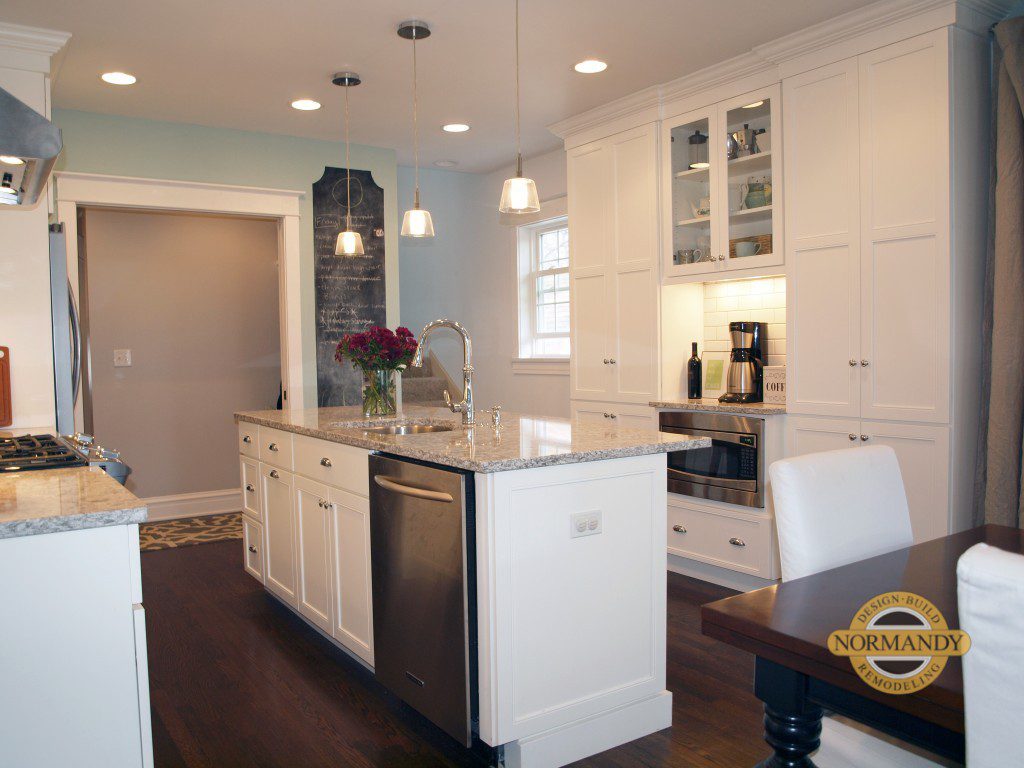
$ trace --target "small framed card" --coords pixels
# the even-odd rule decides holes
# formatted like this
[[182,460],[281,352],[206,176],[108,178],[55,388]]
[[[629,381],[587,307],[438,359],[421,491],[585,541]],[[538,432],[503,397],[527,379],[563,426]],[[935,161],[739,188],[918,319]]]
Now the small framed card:
[[704,398],[717,398],[724,393],[726,386],[726,376],[729,354],[725,352],[715,352],[705,350],[702,355],[702,365],[704,378],[702,394]]

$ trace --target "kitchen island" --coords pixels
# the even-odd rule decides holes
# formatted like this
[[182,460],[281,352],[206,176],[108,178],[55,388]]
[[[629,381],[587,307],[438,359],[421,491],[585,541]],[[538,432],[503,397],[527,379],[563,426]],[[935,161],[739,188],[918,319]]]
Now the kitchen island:
[[[665,688],[666,595],[666,452],[708,446],[707,439],[507,413],[498,429],[488,421],[464,428],[444,409],[408,407],[399,419],[367,421],[356,407],[236,413],[245,504],[245,568],[276,597],[365,665],[374,667],[368,455],[373,452],[469,471],[475,502],[473,553],[475,561],[475,715],[479,740],[499,750],[506,766],[559,766],[671,726],[671,694]],[[409,434],[388,434],[397,426],[440,430]]]
[[148,519],[145,504],[96,466],[7,472],[0,474],[0,583],[4,584],[0,711],[0,766],[149,766],[153,764],[144,612],[142,601],[138,524]]

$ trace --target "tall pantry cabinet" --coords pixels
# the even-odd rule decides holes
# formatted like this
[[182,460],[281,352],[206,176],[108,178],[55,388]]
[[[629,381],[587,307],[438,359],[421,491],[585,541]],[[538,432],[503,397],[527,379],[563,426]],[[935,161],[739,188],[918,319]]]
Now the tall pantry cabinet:
[[571,346],[570,379],[573,418],[654,426],[655,414],[646,404],[658,397],[659,305],[658,130],[653,122],[569,149],[567,160],[568,202],[570,237]]
[[980,339],[987,182],[987,46],[978,35],[950,26],[783,79],[786,211],[788,455],[874,444],[890,445],[899,457],[917,542],[967,527],[970,521],[980,375]]

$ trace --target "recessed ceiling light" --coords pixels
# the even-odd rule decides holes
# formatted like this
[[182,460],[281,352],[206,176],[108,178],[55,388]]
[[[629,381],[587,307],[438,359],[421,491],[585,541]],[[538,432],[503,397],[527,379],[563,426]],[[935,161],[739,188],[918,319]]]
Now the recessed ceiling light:
[[586,59],[576,64],[574,68],[576,72],[587,74],[599,73],[607,69],[607,63],[594,59]]
[[459,133],[468,131],[471,127],[467,124],[459,123],[450,123],[442,126],[442,130],[451,133]]
[[436,167],[445,168],[455,167],[457,164],[457,162],[453,160],[438,160],[433,163]]
[[313,111],[321,108],[321,103],[311,99],[299,99],[292,102],[291,103],[292,108],[302,111]]
[[105,82],[116,85],[131,85],[137,82],[137,78],[134,76],[124,72],[118,72],[109,72],[101,74],[101,79]]
[[752,109],[760,106],[764,104],[763,99],[758,101],[745,105],[741,108],[748,109]]
[[23,165],[25,161],[18,157],[12,156],[0,155],[0,162],[9,165]]

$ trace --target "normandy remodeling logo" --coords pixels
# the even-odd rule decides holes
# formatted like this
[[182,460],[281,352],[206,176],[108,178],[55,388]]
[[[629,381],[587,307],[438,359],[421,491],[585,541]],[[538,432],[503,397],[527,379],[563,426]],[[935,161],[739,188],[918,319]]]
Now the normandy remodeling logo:
[[857,611],[848,630],[837,630],[829,636],[827,645],[832,654],[850,658],[854,671],[871,687],[890,694],[909,694],[920,690],[933,682],[944,669],[950,657],[964,655],[970,649],[970,637],[962,630],[950,630],[943,615],[927,600],[910,592],[891,592],[876,596]]

